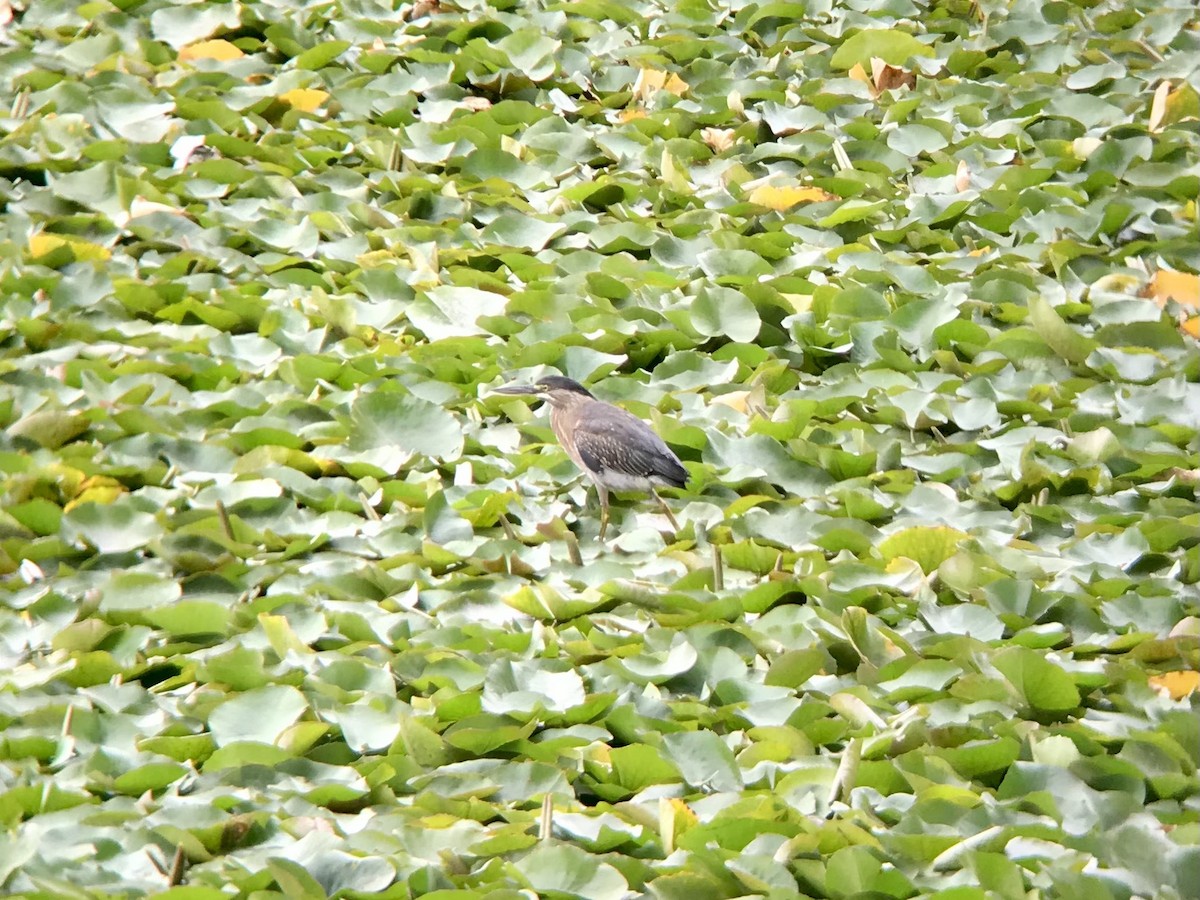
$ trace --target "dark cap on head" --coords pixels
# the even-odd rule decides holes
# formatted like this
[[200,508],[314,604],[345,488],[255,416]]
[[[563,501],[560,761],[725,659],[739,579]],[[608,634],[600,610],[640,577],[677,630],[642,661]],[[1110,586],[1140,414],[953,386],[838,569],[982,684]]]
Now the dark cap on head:
[[577,381],[563,376],[551,375],[538,379],[537,386],[541,391],[566,391],[581,394],[589,397],[593,396],[590,391]]

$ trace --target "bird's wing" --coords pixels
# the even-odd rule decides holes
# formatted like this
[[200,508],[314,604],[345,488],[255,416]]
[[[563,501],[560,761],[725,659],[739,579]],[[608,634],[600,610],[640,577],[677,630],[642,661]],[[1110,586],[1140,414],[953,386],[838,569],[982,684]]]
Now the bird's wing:
[[657,478],[666,483],[682,487],[687,483],[687,473],[677,457],[648,425],[631,414],[615,407],[605,406],[600,412],[581,416],[574,433],[574,443],[580,457],[588,468],[594,471],[608,470],[636,477]]

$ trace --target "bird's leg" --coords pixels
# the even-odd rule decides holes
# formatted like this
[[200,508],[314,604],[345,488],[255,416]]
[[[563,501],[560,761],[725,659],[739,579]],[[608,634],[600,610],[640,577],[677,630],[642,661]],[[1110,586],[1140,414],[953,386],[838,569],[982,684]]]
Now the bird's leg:
[[680,527],[668,506],[652,487],[651,493],[670,522],[674,530],[678,532]]
[[598,539],[602,542],[604,539],[608,523],[609,515],[608,490],[597,482],[596,487],[601,509],[601,521],[599,535]]

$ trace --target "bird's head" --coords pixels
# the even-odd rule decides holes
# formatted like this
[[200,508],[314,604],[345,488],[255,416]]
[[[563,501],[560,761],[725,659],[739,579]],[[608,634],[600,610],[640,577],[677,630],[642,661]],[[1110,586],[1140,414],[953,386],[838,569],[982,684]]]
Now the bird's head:
[[594,399],[593,395],[581,384],[565,376],[551,375],[542,378],[533,384],[509,384],[495,389],[496,393],[516,395],[530,395],[547,401],[556,407],[564,407],[584,399]]

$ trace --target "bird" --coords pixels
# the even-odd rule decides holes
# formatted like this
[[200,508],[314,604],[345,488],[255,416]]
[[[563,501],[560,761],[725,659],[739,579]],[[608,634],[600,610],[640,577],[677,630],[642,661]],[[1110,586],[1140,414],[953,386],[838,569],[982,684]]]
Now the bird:
[[595,485],[601,508],[600,541],[604,540],[609,518],[608,491],[650,492],[676,532],[680,528],[668,506],[654,489],[659,486],[681,488],[686,485],[688,473],[677,456],[645,422],[623,409],[598,399],[579,382],[564,376],[549,375],[532,384],[513,383],[494,389],[498,394],[533,395],[550,403],[550,427],[567,454]]

